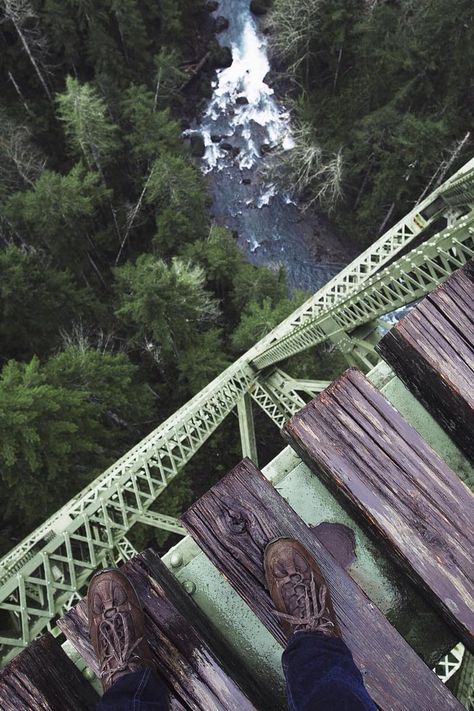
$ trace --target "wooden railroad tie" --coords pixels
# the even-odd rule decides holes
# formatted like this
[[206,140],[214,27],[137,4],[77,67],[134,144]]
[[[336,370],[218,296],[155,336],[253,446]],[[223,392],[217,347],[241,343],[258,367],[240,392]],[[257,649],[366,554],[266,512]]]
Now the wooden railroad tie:
[[423,404],[469,458],[474,462],[474,262],[472,259],[465,267],[457,271],[445,282],[427,296],[389,331],[378,345],[377,349],[411,391]]
[[385,711],[432,711],[436,709],[462,709],[461,705],[430,669],[422,661],[347,573],[335,560],[314,534],[250,460],[246,459],[189,508],[182,518],[185,527],[210,559],[278,641],[283,645],[285,641],[279,622],[273,611],[273,603],[266,588],[262,554],[268,542],[279,537],[291,537],[299,540],[316,559],[330,587],[335,609],[344,637],[364,678],[367,688],[380,708]]
[[[121,569],[133,584],[145,612],[146,622],[146,634],[159,673],[169,690],[171,709],[201,709],[205,711],[249,711],[264,708],[263,692],[249,675],[243,675],[241,665],[202,612],[175,577],[153,551],[147,550],[128,561]],[[95,673],[99,673],[97,661],[88,633],[87,600],[84,599],[68,612],[58,621],[58,625],[86,662]]]
[[311,469],[345,500],[351,509],[380,542],[386,542],[385,549],[424,592],[466,644],[472,649],[474,638],[474,551],[472,533],[474,514],[474,495],[459,478],[359,370],[352,368],[345,372],[314,400],[297,413],[284,428],[284,436]]

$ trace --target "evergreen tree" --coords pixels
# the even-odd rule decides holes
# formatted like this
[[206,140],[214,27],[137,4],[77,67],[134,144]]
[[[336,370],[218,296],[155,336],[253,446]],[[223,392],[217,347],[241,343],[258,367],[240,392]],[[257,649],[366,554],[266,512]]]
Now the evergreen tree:
[[169,108],[162,110],[156,110],[154,94],[144,86],[131,85],[125,92],[122,107],[122,114],[128,125],[125,138],[130,146],[132,156],[140,162],[148,163],[158,157],[163,153],[181,153],[182,141],[180,133],[180,128],[177,121],[173,119]]
[[184,158],[173,154],[165,153],[154,161],[149,178],[146,196],[146,201],[154,206],[156,210],[156,234],[154,240],[158,250],[162,254],[176,253],[180,251],[185,243],[205,237],[208,231],[207,198],[204,188],[202,179],[197,170]]
[[215,322],[219,314],[217,303],[213,297],[205,288],[205,274],[201,268],[174,258],[169,265],[152,255],[146,254],[139,256],[135,264],[129,263],[115,269],[116,292],[119,305],[116,311],[117,316],[135,335],[136,339],[146,343],[150,348],[157,347],[165,358],[173,359],[195,339],[197,333],[204,330]]
[[66,81],[66,91],[57,95],[58,115],[64,126],[64,130],[73,154],[77,157],[83,157],[90,169],[95,168],[101,172],[103,168],[111,159],[118,146],[117,127],[109,121],[105,102],[90,83],[81,84],[77,79],[69,76]]
[[242,353],[252,347],[255,343],[266,335],[305,301],[309,296],[303,292],[296,292],[291,299],[282,299],[273,304],[269,297],[265,297],[261,302],[251,301],[247,304],[240,321],[232,336],[232,344],[235,350]]
[[42,356],[56,349],[61,339],[61,333],[68,330],[74,322],[92,321],[96,312],[101,310],[90,290],[79,287],[76,281],[68,271],[60,271],[52,268],[50,261],[43,253],[30,249],[21,249],[12,245],[0,252],[0,337],[1,349],[0,358],[4,360],[12,358],[26,359],[38,354]]
[[23,534],[70,498],[72,492],[77,492],[103,468],[123,452],[124,444],[137,439],[138,425],[142,419],[148,420],[151,413],[150,394],[137,383],[136,370],[123,354],[103,354],[70,349],[50,359],[43,367],[36,357],[28,363],[9,362],[4,367],[0,377],[0,479],[2,487],[4,522],[15,526],[15,534]]
[[10,196],[4,206],[4,213],[21,235],[25,243],[44,249],[55,258],[57,264],[63,267],[68,267],[77,272],[83,265],[83,259],[89,250],[93,251],[92,233],[101,208],[110,193],[103,185],[98,174],[87,171],[79,162],[66,176],[46,169],[37,180],[31,190],[16,193]]
[[232,363],[224,353],[221,333],[219,329],[213,328],[203,333],[199,333],[193,341],[178,358],[177,366],[179,375],[178,382],[182,386],[183,396],[191,397],[202,389]]

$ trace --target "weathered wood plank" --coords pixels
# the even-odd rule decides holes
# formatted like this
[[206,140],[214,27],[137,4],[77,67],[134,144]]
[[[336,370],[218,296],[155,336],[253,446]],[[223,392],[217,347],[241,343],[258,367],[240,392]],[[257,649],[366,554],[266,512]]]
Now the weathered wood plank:
[[301,541],[318,562],[328,582],[344,638],[351,649],[369,690],[379,707],[387,711],[431,711],[435,709],[461,709],[460,705],[438,679],[426,666],[311,531],[250,460],[246,459],[188,509],[182,518],[184,525],[198,544],[279,642],[284,644],[284,637],[278,621],[273,612],[273,604],[266,588],[263,564],[263,552],[268,542],[282,536],[293,537]]
[[474,461],[474,263],[472,259],[463,269],[459,270],[418,304],[411,312],[394,326],[379,343],[378,350],[408,387],[430,412],[469,458]]
[[33,642],[10,662],[0,673],[0,708],[5,711],[91,711],[95,706],[99,698],[93,688],[63,651],[58,642],[48,633]]
[[472,532],[474,517],[474,495],[359,370],[349,369],[318,397],[295,415],[285,428],[284,436],[314,471],[342,495],[377,537],[387,542],[387,550],[422,589],[468,646],[473,647],[474,619],[474,552]]
[[[157,664],[157,669],[170,691],[172,697],[186,708],[207,711],[250,711],[256,708],[265,708],[263,690],[257,689],[252,679],[247,676],[243,679],[241,667],[201,611],[154,551],[148,550],[128,561],[121,569],[133,584],[146,614],[146,634]],[[82,600],[58,621],[58,625],[94,672],[98,672],[97,661],[89,639],[86,600]],[[245,687],[247,694],[252,697],[252,702],[241,689]],[[233,678],[228,674],[231,668]]]

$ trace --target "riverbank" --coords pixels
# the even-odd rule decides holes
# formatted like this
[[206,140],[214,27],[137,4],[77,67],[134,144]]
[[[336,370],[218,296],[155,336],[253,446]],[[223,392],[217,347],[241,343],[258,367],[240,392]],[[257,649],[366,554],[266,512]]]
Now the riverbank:
[[251,263],[277,269],[282,266],[286,269],[289,287],[315,291],[355,255],[354,245],[335,229],[328,218],[314,208],[304,211],[287,194],[280,192],[267,176],[267,168],[272,152],[278,149],[291,150],[293,143],[290,114],[284,104],[284,97],[278,96],[268,81],[273,74],[268,55],[268,45],[261,19],[250,11],[248,0],[223,0],[210,16],[224,29],[216,35],[220,46],[230,48],[233,60],[229,67],[219,69],[212,85],[213,92],[199,119],[192,123],[187,133],[189,141],[202,141],[204,154],[199,165],[205,174],[211,200],[211,218],[219,225],[227,227],[234,233],[239,247]]

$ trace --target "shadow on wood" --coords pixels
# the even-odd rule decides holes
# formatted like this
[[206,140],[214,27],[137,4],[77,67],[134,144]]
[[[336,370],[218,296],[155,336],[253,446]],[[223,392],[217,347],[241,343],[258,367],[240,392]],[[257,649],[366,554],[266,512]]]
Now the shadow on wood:
[[445,282],[425,298],[390,330],[379,343],[377,349],[384,359],[388,362],[414,395],[419,399],[467,456],[474,462],[474,262],[472,259],[464,268],[457,271]]
[[277,619],[273,612],[273,604],[265,585],[263,565],[263,553],[268,541],[287,535],[301,541],[318,562],[331,590],[335,608],[344,636],[364,677],[364,681],[377,704],[386,711],[430,711],[434,709],[453,710],[462,708],[438,678],[426,666],[346,572],[340,566],[296,513],[247,458],[187,510],[182,518],[184,525],[198,544],[278,641],[284,646],[285,639]]
[[[148,550],[128,561],[121,569],[133,584],[145,612],[147,637],[157,664],[157,669],[170,691],[175,708],[183,707],[207,711],[251,711],[256,708],[265,708],[263,693],[248,675],[243,676],[241,666],[204,615],[154,551]],[[89,639],[86,600],[83,600],[58,621],[58,625],[95,673],[99,672],[96,658]]]
[[284,429],[284,436],[313,471],[344,497],[362,521],[375,535],[377,541],[386,543],[386,550],[425,593],[467,645],[473,645],[474,617],[474,602],[472,524],[474,517],[474,495],[360,371],[350,368],[319,396],[294,416]]
[[94,709],[99,698],[89,682],[85,679],[54,638],[48,633],[33,642],[10,662],[0,673],[0,708],[4,711],[36,711],[40,709],[46,711],[90,711]]

